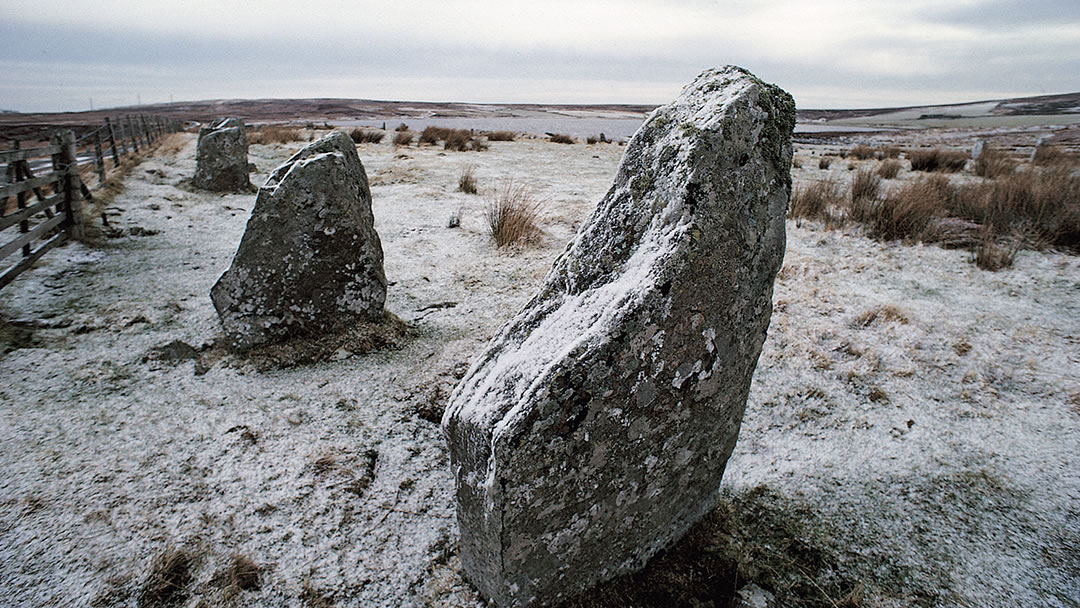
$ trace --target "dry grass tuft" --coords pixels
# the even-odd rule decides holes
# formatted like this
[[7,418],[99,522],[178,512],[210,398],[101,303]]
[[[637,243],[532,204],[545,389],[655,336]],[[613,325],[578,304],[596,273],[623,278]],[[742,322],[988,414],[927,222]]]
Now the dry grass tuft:
[[468,165],[463,168],[459,177],[458,190],[470,194],[477,194],[478,192],[474,171],[475,167],[472,165]]
[[892,305],[882,305],[863,312],[853,321],[856,328],[865,328],[875,323],[880,323],[895,322],[901,324],[908,324],[910,320],[906,313],[897,307]]
[[307,139],[302,129],[295,127],[291,127],[280,125],[266,125],[247,132],[246,135],[249,144],[281,144],[299,141],[303,141]]
[[861,144],[857,144],[847,151],[847,157],[859,160],[869,160],[875,158],[877,152],[873,147]]
[[188,593],[186,589],[191,580],[191,570],[194,563],[194,556],[188,551],[182,548],[167,548],[164,552],[155,557],[150,564],[150,571],[140,593],[139,605],[149,607],[168,607],[180,605],[186,601]]
[[990,230],[985,230],[982,239],[975,248],[973,260],[977,267],[981,269],[995,272],[1012,266],[1019,248],[1015,241],[1004,244],[999,243]]
[[903,166],[900,161],[893,159],[886,159],[878,166],[877,173],[882,179],[895,179],[900,172]]
[[543,202],[536,198],[528,187],[509,180],[495,195],[494,200],[489,203],[485,211],[490,233],[498,248],[502,248],[510,245],[528,243],[535,240],[541,233],[538,223],[543,206]]
[[819,219],[824,218],[829,209],[843,207],[845,203],[843,194],[840,185],[830,177],[826,179],[814,182],[805,188],[797,185],[793,188],[788,214],[788,218],[799,219]]
[[861,205],[853,208],[852,219],[869,224],[871,236],[885,241],[903,239],[921,240],[931,219],[941,214],[947,208],[951,191],[948,180],[943,176],[932,176],[913,181],[887,193],[883,199],[871,205]]
[[996,179],[1000,177],[1004,177],[1015,172],[1017,164],[999,149],[989,145],[985,145],[979,157],[974,163],[973,169],[975,174],[979,176],[991,179]]
[[568,144],[572,144],[576,142],[571,136],[563,134],[549,134],[549,141],[553,143]]
[[850,193],[851,199],[853,205],[862,200],[875,200],[878,196],[881,184],[881,177],[869,169],[862,169],[858,171],[853,179]]
[[259,566],[251,559],[241,554],[234,554],[231,558],[228,574],[229,586],[236,589],[243,590],[257,590],[261,585],[260,579],[263,568]]
[[352,130],[349,135],[356,144],[371,143],[380,143],[385,136],[385,132],[374,130],[357,129]]
[[828,157],[822,157],[818,160],[818,168],[822,170],[827,170],[830,168],[832,160]]
[[963,151],[938,148],[931,149],[916,149],[907,151],[907,157],[911,163],[912,170],[930,172],[957,172],[963,170],[966,165],[969,155]]
[[413,138],[413,134],[408,131],[397,131],[394,137],[393,142],[394,146],[408,146],[412,144]]
[[450,130],[446,128],[433,126],[427,126],[421,133],[419,137],[419,144],[424,145],[434,145],[445,139]]
[[1060,146],[1050,145],[1036,146],[1032,161],[1037,166],[1059,167],[1066,166],[1074,166],[1078,164],[1078,159],[1067,152]]
[[396,127],[395,131],[398,132],[404,132],[409,131],[409,128],[407,124],[402,122]]
[[486,136],[489,142],[515,141],[516,133],[509,131],[491,131],[486,133]]
[[796,169],[801,169],[803,165],[801,157],[797,156],[793,156],[792,161],[792,167]]

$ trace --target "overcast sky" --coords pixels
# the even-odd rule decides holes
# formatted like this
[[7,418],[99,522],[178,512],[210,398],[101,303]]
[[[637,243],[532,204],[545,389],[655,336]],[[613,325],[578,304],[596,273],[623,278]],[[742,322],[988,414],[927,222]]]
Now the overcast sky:
[[737,63],[792,93],[801,108],[893,106],[920,103],[943,103],[1080,90],[1080,0],[823,0],[791,2],[740,0],[271,0],[252,2],[237,0],[98,0],[93,2],[5,0],[0,8],[0,109],[27,111],[83,110],[132,104],[221,98],[324,97],[440,101],[570,103],[666,103],[703,68]]

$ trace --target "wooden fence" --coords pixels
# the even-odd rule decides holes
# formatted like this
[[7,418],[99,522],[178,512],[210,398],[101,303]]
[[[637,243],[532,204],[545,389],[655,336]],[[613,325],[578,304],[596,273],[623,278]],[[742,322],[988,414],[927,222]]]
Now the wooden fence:
[[[77,138],[71,129],[54,133],[46,146],[23,149],[17,140],[12,150],[0,151],[0,163],[6,164],[5,181],[0,183],[0,289],[9,284],[22,272],[30,267],[48,251],[70,239],[84,238],[82,202],[93,200],[93,192],[79,172],[80,165],[91,168],[88,177],[99,186],[107,181],[109,172],[120,168],[122,156],[147,149],[164,134],[180,130],[181,125],[176,121],[153,117],[129,115],[125,117],[105,118],[105,124]],[[8,260],[21,250],[21,256]]]

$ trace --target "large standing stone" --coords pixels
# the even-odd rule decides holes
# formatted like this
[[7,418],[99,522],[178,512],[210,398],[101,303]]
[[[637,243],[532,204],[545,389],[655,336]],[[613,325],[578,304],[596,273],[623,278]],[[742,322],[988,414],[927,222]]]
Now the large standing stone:
[[367,175],[350,137],[340,132],[335,132],[306,146],[275,171],[260,190],[233,263],[212,288],[211,298],[233,348],[242,349],[294,335],[335,330],[355,319],[381,320],[387,287],[380,239],[375,231]]
[[657,109],[630,141],[610,191],[550,270],[538,294],[492,341],[452,394],[443,422],[456,481],[461,557],[466,576],[487,596],[503,606],[545,604],[569,597],[601,581],[639,568],[656,552],[673,542],[714,506],[724,467],[737,438],[752,376],[769,323],[773,282],[785,249],[785,215],[789,197],[794,103],[786,92],[732,66],[702,73],[672,104]]
[[252,187],[249,179],[248,148],[244,122],[238,118],[227,118],[216,121],[209,127],[200,128],[197,142],[196,169],[192,182],[195,187],[215,191],[243,191]]

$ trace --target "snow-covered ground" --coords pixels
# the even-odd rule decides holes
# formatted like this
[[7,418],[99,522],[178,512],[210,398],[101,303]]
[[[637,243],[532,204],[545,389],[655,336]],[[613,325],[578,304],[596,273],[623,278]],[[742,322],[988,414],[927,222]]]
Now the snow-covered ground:
[[[27,606],[124,606],[140,602],[156,557],[173,548],[194,556],[184,606],[473,606],[481,603],[457,570],[452,478],[436,416],[448,392],[489,337],[528,300],[547,268],[608,187],[623,148],[616,145],[560,145],[536,139],[492,143],[489,151],[461,153],[366,143],[358,148],[369,175],[389,285],[387,308],[415,326],[415,335],[398,348],[287,369],[260,371],[236,358],[162,347],[179,340],[199,351],[220,334],[207,292],[229,264],[255,197],[192,192],[181,184],[194,173],[194,138],[183,134],[182,150],[148,160],[134,170],[110,211],[111,223],[126,232],[97,246],[70,245],[55,251],[0,293],[0,318],[15,327],[0,362],[0,604]],[[775,311],[725,485],[736,495],[762,485],[818,514],[848,547],[844,564],[866,583],[866,606],[1080,606],[1080,257],[1021,251],[1014,267],[994,274],[976,269],[965,252],[892,244],[788,222],[788,252],[775,291]],[[546,203],[542,243],[514,252],[497,252],[486,234],[482,211],[493,190],[509,179],[528,184]],[[251,146],[257,184],[298,145]],[[263,568],[258,589],[229,586],[228,564],[240,554]],[[456,193],[458,175],[472,164],[482,195]],[[461,208],[462,228],[447,228],[447,219]],[[814,177],[808,162],[796,178]]]

